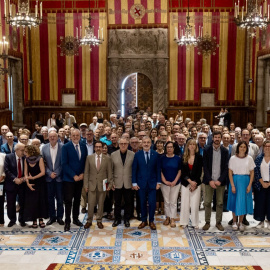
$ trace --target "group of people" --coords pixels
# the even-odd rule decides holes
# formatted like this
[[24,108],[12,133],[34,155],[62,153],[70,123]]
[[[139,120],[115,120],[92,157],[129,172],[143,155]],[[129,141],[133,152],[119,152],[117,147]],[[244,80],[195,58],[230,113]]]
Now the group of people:
[[[64,227],[64,231],[70,231],[71,215],[73,224],[87,229],[91,227],[96,212],[97,228],[104,228],[102,221],[105,213],[107,218],[113,219],[112,226],[116,227],[124,221],[125,227],[129,227],[136,208],[137,219],[141,221],[139,229],[149,225],[152,230],[156,230],[155,214],[165,214],[164,225],[175,228],[178,206],[180,200],[180,226],[185,227],[189,225],[189,219],[193,228],[199,228],[199,212],[201,204],[205,209],[205,223],[202,230],[209,230],[213,203],[216,213],[216,226],[218,230],[223,231],[222,219],[223,211],[232,211],[232,219],[229,223],[233,230],[244,231],[249,224],[246,218],[247,214],[254,215],[254,219],[259,221],[258,228],[264,228],[266,219],[270,230],[270,174],[269,170],[270,154],[270,128],[266,129],[265,134],[254,128],[253,123],[248,123],[246,128],[235,127],[234,123],[226,120],[226,125],[213,125],[212,130],[205,119],[195,122],[188,118],[183,119],[183,114],[180,110],[175,118],[170,117],[168,121],[162,112],[152,114],[141,111],[125,119],[115,114],[110,115],[110,119],[103,119],[102,113],[98,112],[90,125],[83,123],[77,126],[75,117],[67,113],[62,127],[58,127],[51,117],[48,121],[49,127],[39,122],[35,123],[35,131],[32,135],[28,129],[20,129],[16,138],[6,125],[2,126],[0,140],[1,147],[0,162],[0,226],[4,226],[4,204],[6,196],[7,205],[8,227],[15,225],[17,220],[16,211],[16,201],[20,207],[18,219],[21,226],[26,226],[26,222],[32,222],[32,228],[43,227],[57,222]],[[88,213],[87,223],[83,225],[79,218],[80,206],[82,213]],[[254,193],[254,208],[252,193]],[[44,219],[48,219],[45,225]]]

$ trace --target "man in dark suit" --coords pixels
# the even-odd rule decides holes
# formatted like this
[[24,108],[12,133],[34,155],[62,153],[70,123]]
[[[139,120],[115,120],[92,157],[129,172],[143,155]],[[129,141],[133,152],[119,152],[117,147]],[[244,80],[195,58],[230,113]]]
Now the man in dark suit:
[[223,199],[228,172],[228,150],[221,145],[221,132],[215,131],[213,134],[213,145],[207,146],[204,150],[203,159],[204,177],[203,182],[206,186],[205,187],[205,203],[204,201],[205,209],[205,220],[206,222],[202,229],[207,231],[210,227],[211,211],[211,203],[213,199],[213,194],[216,189],[216,227],[221,231],[225,231],[221,223],[222,219],[223,209]]
[[11,132],[7,132],[6,137],[7,143],[3,144],[2,146],[1,144],[1,152],[6,154],[15,153],[14,148],[17,143],[13,141],[14,139],[13,133]]
[[161,173],[159,164],[159,160],[157,152],[150,150],[151,146],[151,140],[149,137],[145,136],[142,141],[143,150],[139,151],[135,155],[132,167],[132,179],[133,189],[138,190],[139,195],[141,204],[141,216],[142,222],[138,228],[141,229],[148,225],[147,218],[147,199],[148,197],[149,213],[149,225],[152,230],[156,230],[156,227],[154,223],[154,218],[156,203],[156,190],[160,188],[161,180]]
[[6,176],[4,184],[4,189],[6,193],[7,197],[7,213],[10,220],[8,227],[11,227],[16,224],[16,198],[18,195],[20,207],[19,214],[19,222],[22,227],[26,226],[24,219],[23,220],[24,202],[25,191],[26,185],[24,179],[24,150],[25,146],[19,142],[15,147],[15,153],[13,153],[6,155],[4,164],[4,168]]
[[65,225],[64,230],[69,232],[70,228],[71,218],[70,219],[72,205],[73,207],[72,211],[73,219],[73,223],[78,226],[83,226],[79,219],[79,215],[80,201],[83,184],[84,171],[85,163],[87,155],[87,150],[86,145],[80,142],[80,132],[77,128],[71,132],[71,141],[62,147],[62,161],[63,181],[63,185],[65,208]]
[[[61,155],[63,145],[60,143],[58,143],[58,136],[55,130],[51,130],[49,133],[49,144],[45,144],[42,149],[42,152],[45,163],[46,163],[45,174],[47,184],[48,198],[49,214],[50,218],[46,225],[50,225],[57,221],[60,225],[64,225],[63,218],[64,211],[63,204],[63,189],[62,174]],[[55,197],[57,202],[57,212],[56,214],[55,207]]]

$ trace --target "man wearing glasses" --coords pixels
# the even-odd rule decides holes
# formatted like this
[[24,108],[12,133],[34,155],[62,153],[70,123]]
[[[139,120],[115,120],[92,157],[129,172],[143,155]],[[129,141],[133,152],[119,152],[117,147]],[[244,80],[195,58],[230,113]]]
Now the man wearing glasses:
[[115,220],[111,226],[115,227],[121,224],[121,206],[122,198],[124,198],[124,221],[125,227],[130,227],[129,221],[132,216],[133,206],[134,202],[134,198],[132,188],[132,165],[135,154],[131,151],[128,148],[129,143],[127,139],[122,137],[120,140],[119,145],[120,149],[116,151],[111,154],[112,169],[113,181],[113,188],[114,192],[115,204],[114,212]]

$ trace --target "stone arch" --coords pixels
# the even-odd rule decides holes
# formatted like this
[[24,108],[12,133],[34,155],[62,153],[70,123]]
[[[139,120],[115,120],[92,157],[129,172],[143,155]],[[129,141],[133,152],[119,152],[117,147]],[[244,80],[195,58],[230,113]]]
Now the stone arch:
[[[109,41],[108,72],[108,104],[112,112],[116,112],[120,107],[120,102],[121,84],[125,77],[132,73],[141,73],[148,77],[152,83],[153,87],[153,111],[163,110],[164,111],[167,106],[168,100],[167,94],[168,84],[168,63],[167,46],[161,47],[153,45],[154,38],[162,34],[162,38],[164,38],[164,43],[167,43],[167,29],[149,29],[145,30],[132,29],[130,30],[113,30],[109,32],[110,39],[113,43],[111,45]],[[119,38],[122,35],[126,38],[124,47],[122,44],[122,38]],[[147,40],[146,36],[153,37],[152,43]],[[115,35],[117,38],[111,38]],[[137,44],[135,48],[133,44]],[[134,34],[139,32],[139,34]]]

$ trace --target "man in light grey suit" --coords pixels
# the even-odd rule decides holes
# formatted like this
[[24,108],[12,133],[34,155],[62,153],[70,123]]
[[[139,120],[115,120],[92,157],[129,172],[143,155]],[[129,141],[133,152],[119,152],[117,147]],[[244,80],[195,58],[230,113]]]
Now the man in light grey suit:
[[128,150],[129,141],[126,138],[122,137],[119,142],[120,150],[115,151],[111,155],[112,167],[113,181],[113,185],[115,202],[115,206],[114,210],[115,220],[111,226],[115,227],[121,224],[121,207],[122,197],[124,197],[125,206],[124,207],[124,221],[125,227],[130,227],[129,221],[133,213],[132,213],[134,201],[134,197],[132,187],[132,165],[135,154],[132,151]]
[[[84,226],[85,229],[88,229],[92,224],[93,217],[94,213],[94,208],[97,202],[98,207],[97,216],[96,214],[97,225],[99,229],[103,229],[104,227],[102,223],[103,212],[104,202],[106,195],[106,190],[109,191],[112,186],[112,173],[111,160],[109,156],[102,154],[102,147],[105,144],[97,140],[94,144],[95,153],[91,155],[87,156],[84,173],[84,187],[86,192],[88,192],[88,217],[87,222]],[[107,178],[107,185],[104,183]]]
[[[64,209],[63,206],[63,190],[62,175],[61,156],[62,148],[62,144],[58,143],[58,136],[55,130],[51,130],[49,133],[49,144],[45,144],[42,149],[43,158],[44,158],[46,165],[45,173],[47,185],[48,194],[49,214],[50,218],[46,225],[50,225],[57,221],[60,225],[64,225],[63,218]],[[55,197],[57,202],[57,212],[56,214],[55,207]]]

